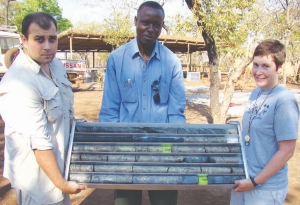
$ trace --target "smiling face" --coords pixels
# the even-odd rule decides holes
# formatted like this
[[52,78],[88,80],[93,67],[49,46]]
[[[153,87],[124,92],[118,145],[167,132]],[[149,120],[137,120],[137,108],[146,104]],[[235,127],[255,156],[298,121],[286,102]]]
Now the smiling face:
[[48,64],[52,61],[55,56],[57,49],[58,42],[57,37],[57,30],[53,22],[51,22],[51,25],[49,29],[43,29],[36,23],[31,23],[28,30],[28,35],[27,39],[23,34],[22,37],[23,49],[26,54],[38,64],[42,67]]
[[138,44],[144,48],[150,47],[153,48],[155,44],[156,39],[158,38],[161,32],[164,20],[164,14],[162,10],[146,6],[145,6],[141,8],[141,9],[138,13],[137,17],[135,19],[135,23],[137,36]]
[[271,55],[266,55],[268,56],[256,56],[253,58],[253,62],[252,73],[258,87],[259,86],[261,89],[265,90],[272,87],[276,86],[279,82],[278,78],[278,74],[281,70],[282,66],[281,66],[277,69],[276,70],[276,65]]

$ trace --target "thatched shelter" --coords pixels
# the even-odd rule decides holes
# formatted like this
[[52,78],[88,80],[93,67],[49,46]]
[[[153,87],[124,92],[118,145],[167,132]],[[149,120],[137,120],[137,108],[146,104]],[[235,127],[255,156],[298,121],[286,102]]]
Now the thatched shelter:
[[[58,35],[58,51],[67,52],[110,52],[115,48],[111,45],[105,42],[105,34],[97,32],[90,32],[75,30],[71,29],[63,32]],[[164,35],[160,35],[158,39],[161,43],[167,47],[175,53],[191,53],[197,51],[205,51],[205,45],[203,39],[201,38],[184,37]],[[129,36],[128,41],[134,38],[134,36]]]

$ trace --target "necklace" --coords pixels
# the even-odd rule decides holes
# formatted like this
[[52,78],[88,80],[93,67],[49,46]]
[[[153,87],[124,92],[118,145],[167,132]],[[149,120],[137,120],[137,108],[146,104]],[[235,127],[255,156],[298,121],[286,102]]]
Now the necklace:
[[273,87],[267,95],[266,97],[261,104],[258,109],[255,110],[257,103],[258,98],[261,92],[261,89],[258,93],[253,107],[250,114],[248,128],[248,135],[245,136],[245,145],[248,146],[250,145],[250,130],[252,123],[254,119],[257,115],[259,111],[270,94],[276,87],[279,83],[277,85]]

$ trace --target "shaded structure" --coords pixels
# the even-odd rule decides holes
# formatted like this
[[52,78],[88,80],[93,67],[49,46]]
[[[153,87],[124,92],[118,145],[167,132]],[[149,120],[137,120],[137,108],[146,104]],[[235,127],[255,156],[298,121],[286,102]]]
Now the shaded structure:
[[[58,35],[58,51],[67,52],[73,52],[71,51],[80,52],[110,52],[114,50],[114,46],[105,42],[106,35],[104,33],[96,32],[90,32],[75,30],[68,30],[63,32]],[[205,44],[202,38],[183,37],[175,36],[164,35],[160,35],[158,39],[161,43],[167,47],[175,53],[190,53],[198,51],[205,51]],[[134,38],[136,36],[132,36],[128,37],[128,41]]]
[[[100,32],[90,32],[79,30],[70,29],[58,34],[58,52],[65,52],[67,59],[67,53],[70,53],[72,59],[72,52],[93,52],[92,68],[88,69],[93,72],[97,70],[95,67],[95,53],[100,52],[110,52],[114,50],[115,46],[108,43],[104,39],[108,36],[104,33]],[[160,35],[158,39],[162,44],[168,48],[173,52],[177,54],[187,54],[187,60],[186,64],[184,64],[187,71],[191,71],[191,53],[198,51],[206,51],[204,40],[202,38],[184,37],[180,36]],[[127,42],[136,37],[133,35],[128,37]]]

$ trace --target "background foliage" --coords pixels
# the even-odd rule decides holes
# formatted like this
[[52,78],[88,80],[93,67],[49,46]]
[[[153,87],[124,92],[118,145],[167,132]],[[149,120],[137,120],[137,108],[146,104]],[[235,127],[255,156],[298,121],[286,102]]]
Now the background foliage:
[[[60,8],[57,1],[55,0],[26,0],[22,1],[14,1],[9,3],[9,18],[8,22],[11,26],[13,24],[17,26],[18,28],[19,33],[21,33],[21,26],[23,18],[28,14],[32,12],[45,12],[50,14],[57,20],[58,30],[60,32],[68,29],[72,27],[72,25],[71,21],[67,19],[62,17],[62,8]],[[7,0],[0,0],[0,14],[4,14],[0,16],[0,24],[4,24],[4,20],[5,4]]]

